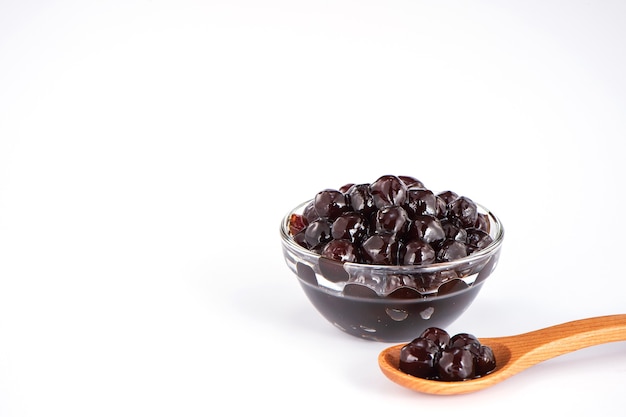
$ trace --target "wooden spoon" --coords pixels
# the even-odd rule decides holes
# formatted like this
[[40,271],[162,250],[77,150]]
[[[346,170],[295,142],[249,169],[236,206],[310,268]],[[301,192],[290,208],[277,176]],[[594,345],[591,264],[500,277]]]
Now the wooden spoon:
[[448,395],[469,393],[490,387],[540,362],[587,347],[611,342],[626,341],[626,314],[590,318],[564,323],[514,336],[490,338],[479,338],[480,342],[492,349],[497,362],[494,372],[480,378],[456,382],[449,382],[430,380],[414,377],[399,370],[400,349],[406,344],[395,345],[385,349],[379,354],[378,361],[382,372],[394,382],[412,390],[429,394]]

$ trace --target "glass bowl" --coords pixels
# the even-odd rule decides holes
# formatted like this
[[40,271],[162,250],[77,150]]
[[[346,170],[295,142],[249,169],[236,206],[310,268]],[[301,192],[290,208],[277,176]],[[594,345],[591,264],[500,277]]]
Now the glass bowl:
[[313,306],[333,325],[344,332],[360,338],[383,342],[403,342],[412,340],[428,327],[445,328],[461,316],[471,304],[497,265],[504,236],[504,229],[498,217],[478,203],[478,210],[486,216],[490,224],[489,234],[493,240],[488,246],[465,257],[449,262],[426,265],[376,265],[334,261],[298,245],[289,232],[289,224],[292,214],[302,214],[310,200],[299,205],[284,216],[280,228],[283,253],[286,264],[296,276],[300,285]]

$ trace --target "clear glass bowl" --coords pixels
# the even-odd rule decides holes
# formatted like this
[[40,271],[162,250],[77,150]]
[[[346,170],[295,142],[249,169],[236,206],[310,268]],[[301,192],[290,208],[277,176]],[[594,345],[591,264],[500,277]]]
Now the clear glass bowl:
[[328,321],[341,330],[356,337],[383,342],[399,342],[410,341],[425,329],[432,326],[444,328],[459,318],[474,300],[486,280],[492,273],[497,265],[504,236],[504,230],[499,219],[482,205],[477,204],[479,211],[487,216],[493,241],[489,246],[464,258],[449,262],[424,266],[374,265],[334,261],[323,257],[297,244],[289,233],[289,219],[293,213],[301,214],[310,201],[306,201],[287,213],[282,221],[280,229],[284,258],[288,266],[296,276],[307,297],[313,305]]

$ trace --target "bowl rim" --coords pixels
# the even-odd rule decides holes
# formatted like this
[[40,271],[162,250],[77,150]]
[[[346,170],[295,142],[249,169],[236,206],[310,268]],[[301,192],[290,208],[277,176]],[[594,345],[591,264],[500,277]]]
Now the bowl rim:
[[[390,265],[370,264],[334,261],[334,262],[343,263],[346,268],[354,269],[352,268],[374,271],[382,271],[396,273],[431,273],[450,269],[470,263],[481,260],[491,255],[499,250],[503,242],[504,236],[504,228],[499,217],[480,203],[474,202],[481,212],[488,215],[493,222],[493,225],[497,227],[493,235],[493,241],[488,246],[469,255],[452,261],[436,263],[425,265]],[[280,233],[282,242],[301,256],[306,257],[312,257],[318,259],[322,257],[321,255],[297,244],[289,232],[288,227],[291,215],[306,207],[313,199],[309,199],[294,207],[282,217],[280,228]]]

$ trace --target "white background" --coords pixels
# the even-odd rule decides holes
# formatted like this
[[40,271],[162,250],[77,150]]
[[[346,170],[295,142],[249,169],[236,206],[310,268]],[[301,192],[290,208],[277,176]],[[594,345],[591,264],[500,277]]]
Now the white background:
[[619,1],[330,1],[246,0],[6,1],[0,1],[0,417],[53,416],[96,416],[321,415],[500,415],[512,411],[588,415],[624,409],[623,381],[626,374],[626,345],[622,342],[591,348],[544,363],[483,392],[455,397],[434,397],[414,393],[387,380],[377,366],[377,355],[387,344],[360,340],[337,331],[311,307],[282,258],[278,230],[282,215],[323,188],[336,188],[348,182],[369,182],[384,174],[413,175],[434,189],[451,189],[482,203],[499,215],[507,231],[500,264],[470,309],[447,330],[487,337],[514,334],[586,316],[625,313],[626,277],[623,266],[626,243],[623,146],[626,135],[626,3]]

